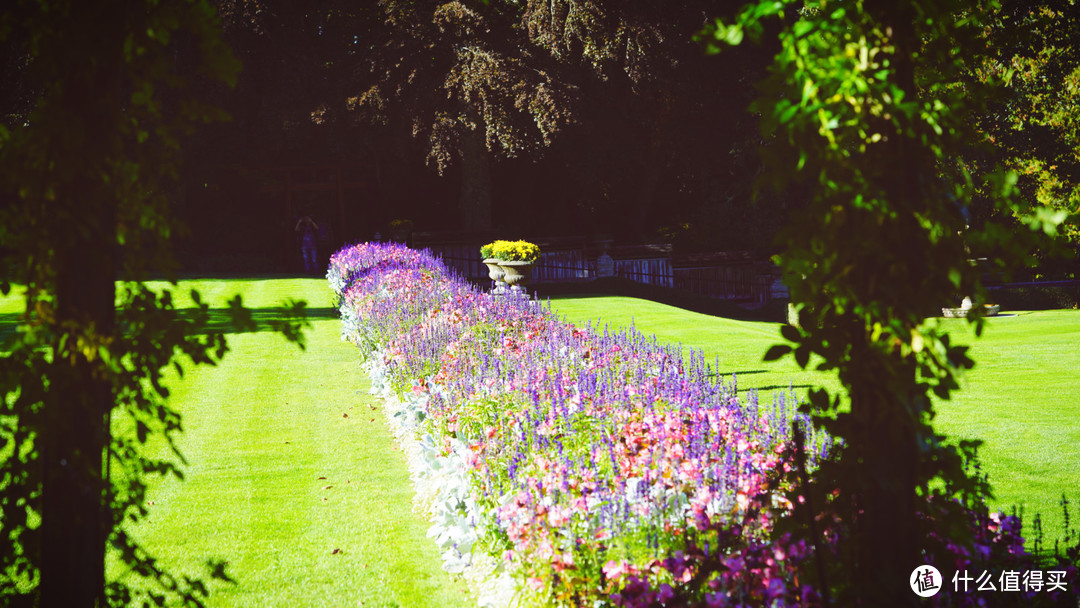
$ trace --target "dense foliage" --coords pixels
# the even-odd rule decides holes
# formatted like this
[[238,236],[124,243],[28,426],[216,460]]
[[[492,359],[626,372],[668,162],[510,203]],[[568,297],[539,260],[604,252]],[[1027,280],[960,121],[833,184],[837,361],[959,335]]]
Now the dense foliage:
[[[1006,0],[980,7],[978,17],[983,26],[969,69],[956,85],[989,96],[985,109],[971,117],[985,141],[980,154],[973,150],[963,156],[963,162],[975,170],[984,170],[999,162],[1017,173],[1017,188],[1021,195],[1013,215],[1021,215],[1042,208],[1062,222],[1058,230],[1075,246],[1080,240],[1080,69],[1080,52],[1075,43],[1076,24],[1080,18],[1080,6],[1073,2]],[[987,214],[993,206],[983,205],[980,210]],[[984,85],[997,82],[996,90]]]
[[[170,576],[128,532],[128,527],[148,514],[144,493],[152,476],[183,476],[173,440],[182,427],[179,413],[167,405],[166,371],[182,374],[185,365],[217,362],[229,348],[222,333],[207,329],[209,306],[192,293],[195,309],[181,316],[169,290],[153,291],[141,282],[150,271],[168,270],[172,222],[166,205],[181,138],[199,123],[223,118],[221,113],[194,96],[177,66],[190,65],[203,77],[229,83],[238,65],[223,44],[212,8],[204,1],[159,3],[13,2],[0,13],[0,42],[5,52],[4,90],[19,92],[7,99],[0,130],[0,287],[6,295],[14,287],[26,303],[17,328],[0,347],[0,602],[5,605],[94,606],[172,602],[200,606],[208,591],[200,579]],[[234,329],[252,328],[250,314],[236,297],[228,306]],[[277,326],[294,340],[299,338],[296,314],[301,302]],[[207,575],[227,579],[224,561],[209,561]],[[105,584],[106,561],[116,565],[115,577]],[[157,458],[162,445],[173,449]]]
[[[706,57],[690,38],[710,17],[736,11],[737,3],[624,1],[488,2],[215,1],[225,23],[225,40],[245,64],[235,91],[210,90],[238,120],[202,133],[182,192],[187,202],[179,209],[195,228],[189,248],[258,253],[267,265],[279,262],[285,211],[283,166],[344,165],[353,188],[346,189],[346,226],[336,227],[338,241],[369,237],[396,216],[413,218],[421,232],[490,224],[497,228],[527,227],[526,236],[604,232],[621,239],[671,239],[679,249],[775,252],[772,235],[807,197],[806,186],[750,198],[752,181],[763,169],[756,149],[779,151],[786,142],[773,131],[759,132],[755,118],[744,111],[776,50],[775,38]],[[939,72],[935,62],[918,58],[916,82],[946,82],[964,97],[979,98],[992,92],[983,82],[1012,76],[1010,88],[994,93],[987,111],[968,114],[972,137],[940,170],[980,173],[1001,161],[1018,172],[1020,216],[1036,194],[1056,211],[1077,211],[1071,200],[1075,148],[1070,130],[1075,56],[1069,43],[1074,5],[1052,1],[979,3],[979,19],[987,26],[966,37],[964,70]],[[1014,215],[975,197],[968,209],[972,226]],[[330,193],[302,192],[293,203],[325,208],[333,203]],[[332,180],[332,171],[293,175],[293,180]],[[975,248],[976,258],[994,252]],[[1073,265],[1053,274],[1076,272]]]
[[[984,167],[977,171],[955,161],[982,139],[973,127],[998,83],[987,73],[978,92],[953,85],[980,68],[987,18],[996,7],[973,2],[769,2],[748,5],[733,23],[718,20],[705,36],[720,45],[761,38],[773,17],[781,47],[752,107],[761,115],[763,130],[785,145],[769,148],[763,181],[782,188],[796,183],[812,192],[811,201],[778,236],[787,245],[779,260],[799,312],[799,326],[784,328],[786,343],[769,350],[768,360],[791,354],[803,368],[818,356],[817,369],[837,370],[846,395],[813,392],[808,408],[818,424],[843,441],[843,457],[817,475],[825,498],[851,528],[854,547],[833,563],[838,571],[855,572],[854,584],[843,588],[845,604],[860,600],[874,606],[910,605],[914,600],[906,581],[920,557],[923,532],[916,505],[924,499],[940,505],[948,497],[986,492],[961,466],[978,444],[950,445],[932,430],[933,398],[947,399],[971,361],[930,316],[965,294],[985,303],[986,293],[969,251],[987,252],[996,268],[1008,270],[1036,246],[1031,232],[988,222],[973,227],[968,221],[976,192],[1003,216],[1015,212],[1037,232],[1054,233],[1065,215],[1036,205],[1022,209],[1015,197],[1016,174]],[[957,509],[937,515],[960,529],[966,517]],[[971,316],[978,332],[982,319]]]

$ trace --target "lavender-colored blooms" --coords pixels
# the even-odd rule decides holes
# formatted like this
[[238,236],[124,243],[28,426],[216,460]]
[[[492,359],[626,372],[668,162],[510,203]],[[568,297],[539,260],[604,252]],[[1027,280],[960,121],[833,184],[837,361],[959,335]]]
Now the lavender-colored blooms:
[[[416,431],[430,434],[445,453],[463,454],[468,460],[470,493],[484,522],[478,546],[494,547],[496,556],[512,555],[506,567],[551,586],[566,578],[557,575],[567,568],[592,581],[595,594],[615,579],[599,570],[625,564],[635,577],[656,557],[691,550],[681,543],[702,544],[714,551],[747,549],[759,541],[721,532],[754,516],[749,504],[770,492],[787,467],[783,457],[796,411],[783,395],[770,407],[760,407],[756,392],[740,401],[733,381],[727,386],[698,350],[663,345],[633,329],[579,328],[560,320],[542,303],[492,296],[452,276],[437,258],[398,245],[366,243],[342,250],[333,256],[327,278],[339,297],[345,337],[380,362],[397,394],[424,396],[423,421]],[[826,439],[814,437],[812,461],[825,452]],[[680,556],[675,568],[660,578],[679,576],[688,571]],[[477,519],[475,513],[461,513],[462,520]]]

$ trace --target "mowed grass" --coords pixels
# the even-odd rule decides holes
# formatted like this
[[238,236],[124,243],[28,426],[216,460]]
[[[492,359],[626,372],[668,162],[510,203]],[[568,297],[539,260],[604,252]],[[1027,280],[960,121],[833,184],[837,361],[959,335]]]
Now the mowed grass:
[[[173,406],[183,412],[185,431],[178,442],[188,461],[185,481],[163,480],[153,484],[149,519],[133,530],[153,554],[179,573],[199,574],[206,558],[225,559],[236,584],[213,583],[210,606],[463,606],[471,603],[462,586],[441,570],[435,544],[425,537],[426,523],[411,511],[412,490],[404,462],[387,432],[378,403],[369,397],[357,350],[340,339],[340,323],[323,279],[223,279],[182,282],[178,295],[196,287],[211,305],[221,307],[233,293],[240,293],[263,324],[274,315],[271,309],[289,298],[308,300],[314,320],[305,352],[269,331],[229,336],[232,350],[218,367],[189,368],[183,381],[171,381]],[[996,506],[1023,505],[1028,516],[1040,511],[1049,537],[1061,536],[1061,491],[1080,502],[1080,311],[1046,311],[992,319],[982,338],[975,339],[963,322],[947,322],[960,341],[971,344],[977,367],[962,379],[963,388],[952,401],[939,404],[935,428],[952,436],[985,439],[981,457],[996,491]],[[802,397],[810,386],[840,387],[833,375],[800,369],[789,359],[765,364],[760,361],[767,347],[779,341],[779,324],[723,319],[635,298],[597,296],[552,299],[554,310],[578,325],[593,320],[616,329],[630,325],[661,340],[703,350],[724,376],[736,376],[740,391],[757,390],[763,404],[771,403],[773,394],[791,387]],[[10,332],[21,304],[15,295],[0,299],[0,332]]]
[[235,292],[261,316],[288,298],[307,300],[313,317],[305,352],[269,331],[229,336],[231,351],[220,366],[188,373],[182,382],[174,382],[173,404],[184,414],[186,431],[179,445],[190,462],[185,482],[164,482],[155,487],[151,517],[138,530],[149,547],[176,566],[210,555],[227,559],[236,585],[217,585],[211,604],[215,606],[468,606],[465,589],[442,570],[437,548],[426,536],[427,524],[411,510],[413,491],[403,457],[394,446],[378,402],[370,396],[358,349],[340,339],[340,322],[325,279],[185,281],[181,291],[197,288],[205,301],[221,306]]
[[[1014,505],[1025,511],[1025,524],[1030,525],[1035,513],[1040,514],[1048,540],[1064,536],[1061,498],[1064,491],[1072,504],[1073,527],[1080,515],[1080,387],[1080,311],[1061,310],[1017,313],[989,320],[982,337],[976,338],[963,320],[948,320],[946,326],[960,344],[969,344],[976,367],[961,378],[962,389],[949,402],[938,402],[934,429],[956,439],[984,439],[980,452],[982,470],[988,473],[996,495],[991,505],[1009,511]],[[552,308],[571,322],[615,329],[633,325],[641,332],[656,335],[658,340],[704,351],[707,361],[716,361],[722,375],[735,375],[740,393],[757,389],[760,403],[770,404],[775,393],[791,387],[803,399],[810,387],[841,388],[835,374],[799,369],[790,357],[766,364],[761,359],[770,345],[780,342],[780,324],[734,320],[700,314],[636,298],[595,296],[551,299]]]
[[1023,506],[1028,522],[1038,512],[1050,537],[1063,535],[1063,516],[1060,502],[1064,491],[1071,504],[1071,527],[1075,528],[1080,514],[1080,310],[1055,310],[1032,312],[1006,312],[1006,316],[990,319],[982,337],[975,338],[960,320],[948,320],[946,324],[963,344],[969,344],[976,366],[961,379],[962,388],[950,402],[939,404],[935,428],[951,436],[985,440],[979,454],[995,491],[996,504],[1004,507]]
[[[340,325],[325,279],[274,279],[182,281],[178,295],[196,287],[211,306],[221,307],[237,292],[265,323],[273,308],[288,298],[307,300],[314,316],[304,352],[269,330],[229,336],[230,351],[218,367],[187,368],[184,380],[170,380],[171,404],[183,414],[184,432],[177,443],[188,461],[183,482],[171,479],[154,481],[148,497],[150,516],[131,530],[154,557],[178,574],[202,575],[207,558],[224,559],[236,584],[212,583],[208,605],[218,607],[343,606],[457,607],[472,604],[463,587],[442,570],[437,548],[426,536],[427,523],[411,511],[413,491],[402,455],[394,447],[378,402],[370,397],[358,350],[340,339]],[[0,314],[18,312],[19,304],[9,297],[0,302]],[[124,572],[113,564],[109,576],[122,577]],[[191,302],[186,296],[177,299],[181,306]]]

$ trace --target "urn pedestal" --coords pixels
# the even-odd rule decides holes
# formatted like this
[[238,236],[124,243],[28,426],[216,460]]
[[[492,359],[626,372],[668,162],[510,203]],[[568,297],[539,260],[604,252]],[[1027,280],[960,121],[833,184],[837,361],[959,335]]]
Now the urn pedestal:
[[482,261],[488,267],[489,277],[495,284],[493,291],[494,294],[501,294],[505,293],[507,289],[507,285],[504,281],[505,272],[500,266],[501,261],[494,258],[489,258]]
[[523,286],[530,280],[535,261],[499,261],[498,266],[504,272],[503,280],[510,288],[510,293],[523,294]]

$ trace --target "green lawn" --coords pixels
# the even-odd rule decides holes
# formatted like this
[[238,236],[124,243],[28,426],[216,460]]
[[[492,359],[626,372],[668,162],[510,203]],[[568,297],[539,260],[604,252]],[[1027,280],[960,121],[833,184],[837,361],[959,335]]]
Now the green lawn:
[[[152,552],[181,572],[196,574],[209,556],[227,560],[236,585],[214,583],[210,606],[357,606],[450,607],[470,604],[463,586],[441,571],[436,547],[425,535],[427,524],[411,511],[412,490],[404,460],[394,448],[377,403],[369,397],[357,350],[339,339],[340,326],[324,279],[186,280],[180,291],[198,288],[211,306],[221,306],[235,292],[264,319],[287,298],[307,299],[315,320],[304,352],[269,331],[230,336],[231,351],[219,367],[190,369],[182,382],[172,382],[174,404],[184,415],[185,432],[178,443],[189,461],[184,482],[160,481],[152,487],[149,519],[135,530]],[[1080,348],[1080,311],[1049,311],[992,319],[982,339],[970,338],[977,367],[963,379],[964,390],[951,402],[940,404],[936,427],[948,434],[986,439],[982,455],[1002,507],[1023,502],[1029,514],[1040,510],[1048,531],[1056,533],[1061,525],[1060,494],[1064,489],[1080,500],[1080,376],[1076,369]],[[799,370],[791,360],[762,364],[762,353],[779,339],[779,324],[723,319],[636,298],[578,296],[552,299],[553,308],[573,323],[597,318],[614,328],[631,324],[664,340],[703,350],[725,376],[736,375],[740,391],[756,389],[767,404],[774,392],[792,387],[803,396],[809,386],[839,387],[834,378],[820,372]],[[10,331],[19,303],[15,297],[0,298],[0,332]],[[958,335],[971,335],[961,322],[954,323]]]
[[[949,320],[947,325],[960,343],[972,345],[971,355],[978,364],[961,379],[962,388],[950,402],[938,403],[935,429],[952,437],[985,440],[979,455],[996,493],[994,504],[1008,511],[1014,505],[1023,506],[1028,520],[1037,512],[1041,514],[1047,537],[1062,536],[1063,517],[1059,502],[1064,491],[1073,505],[1073,523],[1080,514],[1080,438],[1080,311],[1054,311],[1026,312],[990,319],[982,337],[976,339],[963,320]],[[634,324],[641,332],[704,351],[709,362],[718,359],[721,373],[737,375],[739,391],[757,389],[761,403],[771,403],[770,393],[792,386],[802,398],[810,386],[823,386],[835,391],[840,386],[834,374],[799,369],[790,357],[766,365],[760,361],[768,346],[780,341],[779,324],[733,320],[700,314],[642,299],[600,296],[552,298],[552,308],[568,320],[579,324],[598,321],[613,328]]]
[[[404,459],[394,446],[378,403],[370,397],[357,348],[340,340],[340,325],[325,279],[275,279],[271,280],[204,280],[183,282],[182,293],[196,287],[211,306],[222,306],[234,292],[264,320],[287,298],[305,299],[315,315],[304,352],[269,330],[229,336],[231,349],[220,366],[188,369],[183,381],[170,381],[173,405],[183,413],[185,431],[178,443],[188,462],[185,481],[162,480],[152,484],[150,516],[133,530],[150,551],[178,573],[203,575],[202,564],[210,557],[228,560],[228,572],[238,584],[213,583],[209,606],[348,606],[453,607],[471,604],[463,586],[442,571],[436,545],[426,537],[427,523],[411,511],[413,492]],[[0,322],[10,324],[20,307],[15,297],[0,298]],[[191,302],[186,296],[177,299],[180,307]],[[113,566],[111,577],[121,573]]]
[[426,537],[427,524],[411,510],[412,489],[403,457],[395,450],[378,403],[367,394],[368,385],[356,347],[340,340],[340,324],[325,280],[318,279],[186,281],[183,289],[197,288],[212,305],[223,305],[231,294],[240,293],[249,307],[266,310],[289,298],[306,299],[314,317],[305,352],[270,331],[229,336],[232,350],[218,368],[201,368],[172,384],[174,404],[183,412],[186,432],[179,445],[190,462],[185,482],[162,482],[155,487],[150,519],[139,527],[139,536],[168,563],[195,564],[208,555],[226,559],[237,585],[217,585],[211,606],[457,606],[469,604],[464,588],[442,571],[436,546]]
[[957,336],[966,336],[961,342],[972,346],[971,355],[977,364],[961,381],[962,388],[951,402],[939,405],[935,427],[952,436],[985,440],[980,452],[1000,506],[1023,505],[1027,514],[1041,513],[1046,529],[1057,533],[1063,524],[1060,501],[1064,491],[1072,505],[1072,526],[1076,526],[1080,503],[1080,310],[1054,310],[1034,312],[1008,312],[1006,316],[990,319],[982,337],[976,339],[960,320],[947,321]]
[[580,297],[556,297],[551,300],[552,309],[568,321],[580,325],[591,323],[602,330],[606,326],[615,329],[632,325],[646,335],[655,334],[662,342],[681,343],[684,347],[704,351],[706,358],[730,382],[734,378],[741,393],[752,389],[758,391],[761,403],[770,403],[774,392],[792,388],[804,398],[809,387],[823,386],[836,391],[840,386],[833,376],[812,370],[801,370],[791,357],[766,364],[761,361],[765,351],[779,340],[780,323],[735,320],[688,311],[680,308],[633,297],[584,296]]

